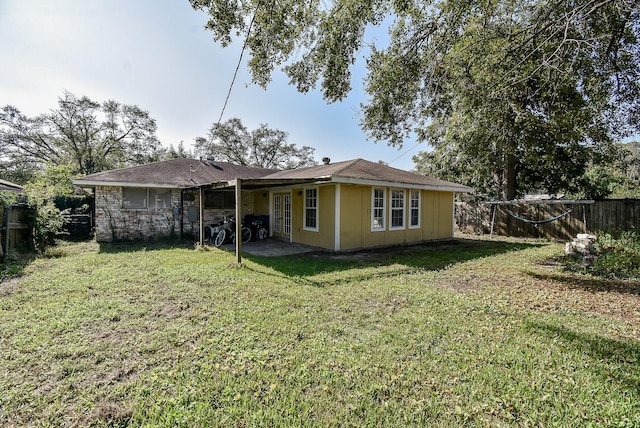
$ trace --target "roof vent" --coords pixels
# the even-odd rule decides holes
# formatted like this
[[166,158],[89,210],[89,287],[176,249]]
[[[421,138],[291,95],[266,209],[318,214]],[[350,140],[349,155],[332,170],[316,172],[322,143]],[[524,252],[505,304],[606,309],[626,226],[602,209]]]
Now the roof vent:
[[323,156],[322,161],[324,165],[329,165],[330,163],[330,158],[328,157],[324,157]]

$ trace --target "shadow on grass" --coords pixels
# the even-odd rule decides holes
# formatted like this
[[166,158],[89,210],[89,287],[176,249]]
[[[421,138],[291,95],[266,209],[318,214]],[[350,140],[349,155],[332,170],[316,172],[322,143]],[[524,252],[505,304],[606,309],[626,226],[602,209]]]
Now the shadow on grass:
[[31,262],[37,258],[36,253],[26,252],[15,252],[0,258],[0,283],[13,278],[22,276],[24,270]]
[[618,280],[603,278],[588,278],[571,275],[565,275],[549,273],[544,274],[529,272],[528,274],[534,278],[541,280],[558,282],[563,284],[570,289],[582,290],[595,293],[604,292],[608,292],[626,294],[640,295],[640,281],[628,280]]
[[565,327],[541,322],[529,322],[527,327],[533,332],[547,336],[554,339],[559,338],[575,350],[591,357],[597,361],[609,366],[603,368],[599,363],[594,369],[608,380],[613,380],[623,387],[633,396],[638,397],[640,393],[640,373],[637,368],[640,363],[640,342],[626,342],[595,335],[575,332]]
[[[279,272],[282,276],[300,283],[316,286],[325,286],[383,277],[389,277],[421,271],[434,271],[471,260],[540,246],[545,244],[522,243],[460,239],[456,239],[449,241],[427,243],[420,245],[394,247],[348,253],[319,253],[274,257],[269,256],[245,255],[245,259]],[[351,275],[338,275],[330,279],[315,279],[314,276],[339,273],[348,270],[354,270]],[[384,269],[393,265],[397,265],[393,270]]]
[[179,248],[184,249],[193,249],[195,248],[193,240],[166,239],[164,240],[136,241],[119,241],[108,243],[99,243],[99,253],[122,253],[146,251],[155,251],[173,249]]

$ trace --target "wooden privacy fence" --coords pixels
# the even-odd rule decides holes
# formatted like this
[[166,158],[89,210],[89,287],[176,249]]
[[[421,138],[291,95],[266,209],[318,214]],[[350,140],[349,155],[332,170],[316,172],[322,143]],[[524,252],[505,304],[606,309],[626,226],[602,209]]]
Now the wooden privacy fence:
[[30,247],[30,229],[26,217],[30,208],[22,204],[11,205],[7,206],[0,204],[0,257],[7,255],[15,248]]
[[[602,230],[612,232],[636,229],[640,229],[640,199],[619,199],[599,201],[572,201],[554,200],[529,202],[515,201],[497,203],[485,202],[456,202],[456,224],[459,230],[469,233],[493,233],[506,236],[544,238],[568,240],[580,233],[593,233]],[[553,221],[539,224],[534,223],[560,216],[569,210],[567,214]]]

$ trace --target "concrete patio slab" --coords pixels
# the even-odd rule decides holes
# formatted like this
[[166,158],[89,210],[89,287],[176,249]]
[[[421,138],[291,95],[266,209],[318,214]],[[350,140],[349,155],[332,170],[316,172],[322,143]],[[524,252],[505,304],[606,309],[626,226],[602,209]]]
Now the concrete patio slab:
[[[280,256],[304,254],[316,252],[326,252],[326,250],[318,247],[309,246],[297,243],[293,243],[273,238],[268,238],[270,239],[251,241],[242,245],[242,253],[261,256]],[[219,247],[228,251],[235,252],[235,244],[226,244]]]

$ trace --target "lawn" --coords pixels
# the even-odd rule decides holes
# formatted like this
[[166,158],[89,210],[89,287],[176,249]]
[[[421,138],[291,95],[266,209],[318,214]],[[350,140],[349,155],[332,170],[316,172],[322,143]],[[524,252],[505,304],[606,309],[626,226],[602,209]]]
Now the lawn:
[[291,256],[270,258],[246,256],[241,267],[234,266],[235,255],[221,250],[149,245],[64,244],[24,267],[20,277],[0,282],[0,426],[266,426],[640,426],[640,282],[604,280],[563,271],[553,260],[562,254],[562,244],[537,241],[459,239],[450,243],[352,254]]

